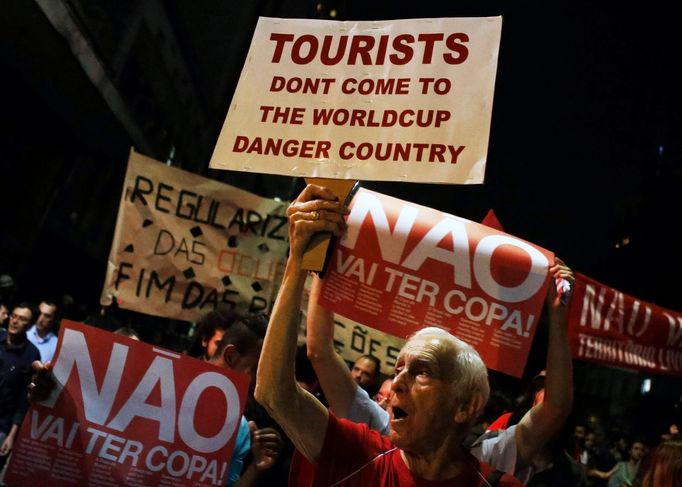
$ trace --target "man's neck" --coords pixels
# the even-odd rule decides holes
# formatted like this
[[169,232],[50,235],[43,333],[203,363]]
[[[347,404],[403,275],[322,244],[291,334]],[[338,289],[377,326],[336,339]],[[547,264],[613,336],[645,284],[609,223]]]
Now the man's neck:
[[450,438],[445,441],[438,447],[423,453],[418,453],[414,451],[408,451],[400,450],[401,456],[408,468],[416,476],[428,480],[446,480],[458,476],[466,466],[465,460],[466,454],[461,445],[461,438]]
[[21,332],[17,333],[7,333],[7,344],[10,345],[16,346],[17,345],[21,345],[25,340],[25,334],[24,332]]
[[42,339],[43,339],[49,334],[50,330],[49,328],[45,329],[40,329],[36,326],[35,330],[37,335]]

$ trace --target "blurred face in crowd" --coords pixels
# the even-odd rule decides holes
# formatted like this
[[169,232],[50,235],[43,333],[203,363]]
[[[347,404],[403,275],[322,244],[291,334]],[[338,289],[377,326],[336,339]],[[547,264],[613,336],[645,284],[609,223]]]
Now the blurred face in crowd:
[[248,393],[252,394],[255,388],[257,368],[262,346],[262,339],[251,349],[245,352],[241,352],[232,344],[227,344],[222,353],[214,355],[209,361],[217,366],[226,368],[248,375],[251,381]]
[[256,375],[258,363],[260,357],[262,346],[262,341],[251,350],[244,353],[240,353],[233,365],[233,370],[246,374],[251,378],[250,390],[253,391],[256,381]]
[[26,330],[28,327],[32,319],[32,311],[28,308],[16,307],[13,311],[10,317],[8,325],[8,334],[13,336]]
[[574,436],[577,441],[583,441],[585,437],[585,427],[581,425],[576,425],[574,431]]
[[391,391],[393,379],[386,379],[382,384],[378,392],[375,396],[375,400],[383,409],[387,409],[390,398]]
[[216,329],[216,330],[211,338],[207,340],[202,340],[202,345],[204,348],[206,357],[209,358],[213,357],[216,351],[218,344],[222,338],[225,332],[225,330],[220,329]]
[[640,461],[644,455],[645,447],[643,443],[639,442],[634,442],[631,446],[629,451],[629,455],[630,459],[636,462]]
[[594,447],[595,443],[595,437],[594,433],[588,433],[585,437],[585,448],[589,449]]
[[54,323],[55,315],[57,308],[55,305],[50,305],[42,301],[39,306],[39,314],[36,321],[36,329],[39,335],[43,336],[49,332],[52,327]]
[[368,358],[360,357],[354,364],[351,371],[352,377],[361,387],[366,389],[372,385],[376,378],[376,366],[374,362]]
[[9,315],[9,311],[8,308],[3,305],[0,305],[0,325],[4,324],[7,319]]

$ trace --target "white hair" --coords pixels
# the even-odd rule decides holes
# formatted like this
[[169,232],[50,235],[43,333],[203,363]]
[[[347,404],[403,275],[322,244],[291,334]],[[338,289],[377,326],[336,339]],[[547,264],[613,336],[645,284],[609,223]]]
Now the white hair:
[[[487,369],[477,351],[470,345],[440,327],[426,327],[413,334],[410,339],[419,337],[432,336],[443,337],[451,346],[452,350],[442,349],[452,360],[448,365],[451,370],[447,373],[454,385],[458,401],[462,404],[469,404],[479,394],[482,398],[480,410],[487,402],[490,392]],[[478,415],[479,411],[474,416]]]

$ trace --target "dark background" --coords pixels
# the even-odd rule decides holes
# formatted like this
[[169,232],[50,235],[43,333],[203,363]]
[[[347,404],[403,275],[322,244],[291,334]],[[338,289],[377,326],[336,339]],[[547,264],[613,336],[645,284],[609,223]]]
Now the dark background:
[[[286,177],[206,169],[243,63],[258,16],[351,20],[503,15],[503,26],[485,184],[469,186],[363,182],[363,186],[479,222],[492,207],[507,232],[552,250],[576,270],[632,296],[679,311],[682,236],[676,227],[682,178],[679,29],[667,3],[658,1],[629,5],[608,2],[474,1],[232,1],[8,0],[0,8],[0,67],[3,121],[0,139],[0,274],[10,274],[16,284],[14,299],[72,298],[71,317],[78,319],[96,313],[128,155],[131,145],[140,153],[269,197],[292,198],[303,182]],[[646,375],[576,363],[576,378],[580,413],[592,410],[635,421],[637,430],[657,435],[676,412],[682,392],[681,381],[655,376],[651,392],[642,396],[639,386]],[[543,329],[539,330],[526,375],[533,376],[544,364]],[[501,387],[520,388],[520,383],[493,375]],[[153,320],[149,327],[169,325]]]

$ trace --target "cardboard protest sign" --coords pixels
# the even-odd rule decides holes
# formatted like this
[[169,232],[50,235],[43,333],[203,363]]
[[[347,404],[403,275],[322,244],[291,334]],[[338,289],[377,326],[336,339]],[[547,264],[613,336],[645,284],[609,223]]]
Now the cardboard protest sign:
[[320,304],[343,316],[401,338],[429,325],[441,326],[475,347],[488,367],[518,377],[522,375],[546,292],[548,281],[548,269],[553,259],[552,253],[508,234],[464,219],[366,190],[361,189],[354,198],[347,221],[349,229],[335,251],[321,295]]
[[575,288],[569,311],[569,338],[573,357],[607,365],[632,368],[655,373],[682,376],[682,313],[673,311],[645,302],[602,284],[582,274],[576,274]]
[[168,166],[131,151],[101,301],[104,306],[116,299],[121,307],[154,315],[191,321],[220,305],[235,307],[241,312],[268,309],[275,296],[287,251],[287,221],[285,215],[287,203],[263,198],[237,188]]
[[501,17],[479,18],[446,18],[379,21],[334,21],[266,18],[260,17],[240,79],[210,164],[213,168],[342,179],[387,180],[415,182],[482,183],[484,179],[497,62],[501,30]]
[[201,361],[95,328],[64,320],[62,324],[53,371],[59,385],[47,400],[32,406],[28,412],[15,445],[5,481],[9,484],[28,487],[95,486],[225,486],[232,451],[239,427],[249,383],[248,377]]

